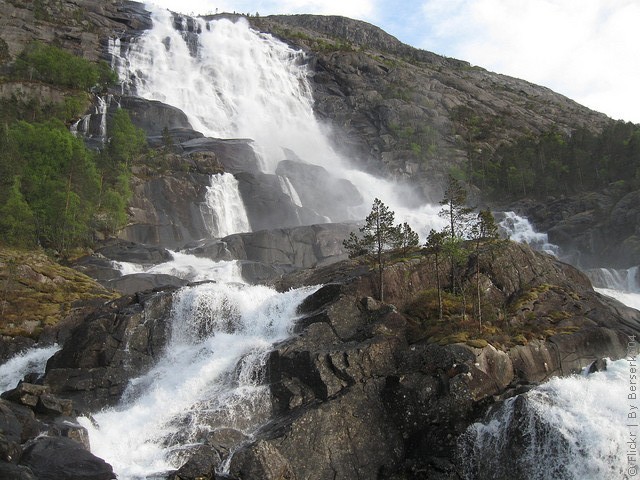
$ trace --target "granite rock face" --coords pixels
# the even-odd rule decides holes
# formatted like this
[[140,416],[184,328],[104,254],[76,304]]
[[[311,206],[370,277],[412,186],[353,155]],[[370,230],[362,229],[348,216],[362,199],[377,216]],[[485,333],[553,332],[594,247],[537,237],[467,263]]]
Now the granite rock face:
[[[489,404],[522,391],[523,385],[534,385],[553,376],[575,373],[601,356],[624,357],[628,335],[639,332],[640,314],[593,292],[586,277],[571,267],[517,245],[511,245],[505,258],[518,258],[510,265],[499,262],[487,275],[502,294],[515,300],[534,284],[552,283],[566,287],[536,301],[533,311],[543,323],[546,310],[558,308],[558,302],[571,315],[564,320],[579,328],[574,334],[556,335],[502,352],[489,345],[480,349],[463,344],[440,345],[412,339],[411,319],[396,308],[361,295],[375,291],[368,282],[370,275],[342,274],[347,283],[326,285],[302,303],[296,336],[277,347],[268,363],[269,378],[279,416],[262,430],[255,441],[233,457],[231,471],[238,478],[276,478],[284,472],[293,472],[290,478],[459,478],[456,463],[457,439]],[[388,274],[389,298],[398,305],[408,305],[417,292],[394,284],[408,284],[428,277],[428,264],[398,266],[398,272]],[[327,275],[322,269],[336,273],[340,263],[325,268],[292,276],[303,283],[313,283]],[[355,268],[342,265],[343,271]]]

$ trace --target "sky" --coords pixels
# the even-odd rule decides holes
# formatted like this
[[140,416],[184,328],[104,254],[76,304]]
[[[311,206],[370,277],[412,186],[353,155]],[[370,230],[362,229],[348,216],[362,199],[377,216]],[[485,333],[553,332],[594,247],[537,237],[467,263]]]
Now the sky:
[[640,0],[347,0],[154,0],[150,2],[178,12],[200,14],[233,11],[260,15],[308,13],[347,16],[374,24],[407,44],[439,54],[466,61],[491,71],[516,77],[550,88],[586,106],[616,119],[640,123],[640,95],[637,87],[640,79]]

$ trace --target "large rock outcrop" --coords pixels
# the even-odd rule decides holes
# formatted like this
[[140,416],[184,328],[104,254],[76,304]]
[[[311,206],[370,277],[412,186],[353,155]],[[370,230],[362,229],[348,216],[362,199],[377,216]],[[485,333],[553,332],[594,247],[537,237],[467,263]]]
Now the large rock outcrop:
[[356,228],[355,224],[329,223],[283,229],[272,229],[231,235],[219,240],[203,242],[199,245],[187,248],[184,252],[216,260],[241,260],[243,277],[248,281],[254,283],[271,283],[288,273],[299,270],[319,267],[347,259],[347,254],[342,243]]
[[[275,404],[281,415],[262,430],[255,441],[233,456],[231,472],[239,478],[275,478],[287,471],[291,478],[459,478],[455,463],[458,436],[496,399],[506,397],[552,376],[574,373],[603,356],[619,358],[625,355],[628,336],[640,330],[640,313],[593,293],[587,278],[571,267],[515,244],[484,273],[495,289],[504,296],[513,323],[524,313],[545,325],[552,311],[567,312],[560,322],[574,333],[555,334],[502,351],[490,345],[480,348],[461,343],[439,344],[416,339],[415,317],[362,295],[372,292],[372,276],[357,274],[357,267],[339,264],[293,277],[311,283],[338,275],[348,283],[326,285],[300,307],[305,316],[298,323],[298,335],[277,347],[268,364]],[[422,261],[412,265],[398,264],[388,274],[389,298],[399,305],[410,305],[419,288],[428,287],[429,265]],[[545,294],[530,299],[531,288],[554,284]]]
[[[617,359],[625,355],[629,335],[640,334],[640,313],[594,292],[587,278],[571,266],[517,244],[510,244],[489,263],[481,265],[481,284],[486,294],[497,301],[504,314],[487,321],[486,329],[511,326],[525,338],[509,344],[502,338],[495,346],[462,337],[425,337],[425,316],[430,310],[419,302],[422,294],[435,284],[432,258],[420,254],[409,260],[392,261],[387,270],[387,297],[395,306],[372,299],[376,276],[365,263],[350,260],[294,273],[278,282],[281,289],[308,284],[326,284],[301,303],[293,337],[277,345],[268,360],[265,380],[270,386],[275,416],[233,456],[230,469],[231,478],[256,479],[301,478],[309,479],[394,478],[457,478],[457,439],[494,401],[512,396],[552,376],[572,374],[604,356]],[[76,410],[94,410],[116,403],[129,378],[147,370],[166,344],[172,297],[170,291],[141,294],[115,301],[77,327],[61,351],[49,361],[44,381],[50,392],[60,398],[73,400]],[[209,444],[203,445],[186,464],[183,471],[210,472],[219,452]],[[466,278],[472,282],[476,266],[470,263]]]
[[62,349],[49,360],[44,381],[53,394],[72,400],[77,411],[89,413],[117,403],[125,389],[130,379],[147,370],[162,353],[168,337],[170,325],[167,321],[171,312],[172,296],[170,291],[141,294],[123,297],[90,316],[74,330]]

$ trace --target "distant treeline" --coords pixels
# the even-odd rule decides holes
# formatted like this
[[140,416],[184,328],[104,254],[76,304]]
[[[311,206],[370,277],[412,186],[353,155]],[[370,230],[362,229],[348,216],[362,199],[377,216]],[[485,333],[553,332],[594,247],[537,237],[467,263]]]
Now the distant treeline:
[[81,139],[75,137],[68,128],[71,121],[89,106],[89,88],[103,88],[116,79],[102,63],[93,63],[52,46],[35,43],[28,46],[12,65],[9,80],[49,84],[61,90],[60,100],[46,102],[36,96],[15,95],[2,99],[0,122],[0,243],[26,247],[38,245],[64,253],[75,247],[89,245],[97,232],[112,233],[122,226],[127,220],[126,208],[130,193],[130,166],[133,159],[145,147],[144,133],[132,125],[126,110],[118,110],[108,121],[109,138],[101,152],[89,150]]
[[620,121],[613,122],[597,135],[585,129],[576,130],[569,136],[553,131],[539,136],[522,138],[513,144],[501,147],[492,155],[472,154],[466,178],[494,199],[512,199],[528,197],[541,198],[592,191],[617,183],[625,190],[634,190],[640,188],[640,125]]

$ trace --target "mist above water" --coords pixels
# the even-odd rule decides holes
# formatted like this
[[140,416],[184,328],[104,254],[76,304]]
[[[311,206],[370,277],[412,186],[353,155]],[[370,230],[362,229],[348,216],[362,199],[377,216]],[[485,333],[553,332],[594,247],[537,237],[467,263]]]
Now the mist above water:
[[[112,52],[126,89],[143,98],[160,101],[181,109],[187,116],[194,129],[212,138],[250,138],[264,172],[272,174],[283,159],[294,157],[305,163],[323,167],[327,175],[351,181],[363,197],[362,205],[345,207],[340,218],[326,218],[326,221],[361,220],[369,213],[374,198],[379,198],[395,212],[398,222],[408,221],[424,238],[431,228],[440,229],[446,223],[437,216],[438,207],[426,204],[416,207],[418,200],[411,187],[372,176],[349,165],[348,160],[339,156],[329,144],[330,129],[316,119],[313,109],[312,89],[309,80],[310,73],[304,52],[295,50],[270,35],[253,31],[244,18],[214,20],[175,18],[166,10],[152,9],[153,28],[140,36],[131,46],[129,52],[121,52],[119,42],[112,42]],[[302,206],[301,197],[285,175],[280,180],[282,191],[290,197],[294,205]],[[317,212],[332,192],[326,191],[318,198],[309,198],[309,192],[304,192],[308,202],[303,206]],[[227,234],[240,232],[237,225],[223,232]]]

